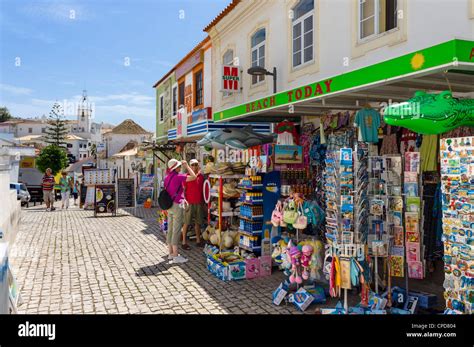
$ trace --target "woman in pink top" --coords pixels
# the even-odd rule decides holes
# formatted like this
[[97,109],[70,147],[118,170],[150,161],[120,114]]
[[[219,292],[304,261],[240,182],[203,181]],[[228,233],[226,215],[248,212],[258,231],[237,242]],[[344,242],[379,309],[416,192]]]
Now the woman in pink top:
[[[184,183],[195,180],[196,176],[194,172],[188,165],[186,161],[179,161],[175,159],[171,159],[168,163],[168,169],[167,174],[164,180],[164,187],[173,200],[173,206],[168,211],[168,223],[167,242],[169,250],[169,254],[168,258],[171,263],[184,263],[188,261],[188,259],[178,254],[178,246],[181,236],[181,232],[184,222],[184,205],[182,205],[184,198]],[[188,175],[180,173],[181,168],[182,164],[188,172]]]

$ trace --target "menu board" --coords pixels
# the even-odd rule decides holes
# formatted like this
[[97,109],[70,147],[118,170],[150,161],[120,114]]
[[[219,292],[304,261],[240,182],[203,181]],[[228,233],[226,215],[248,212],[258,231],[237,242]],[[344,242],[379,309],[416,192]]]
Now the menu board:
[[154,188],[152,187],[148,187],[144,186],[146,187],[140,187],[137,201],[137,205],[142,205],[146,202],[148,198],[153,199],[153,194]]
[[110,170],[108,169],[97,169],[95,170],[91,169],[89,170],[85,170],[84,173],[84,181],[86,185],[105,184],[111,184],[113,181],[113,176]]
[[118,207],[135,207],[135,183],[133,178],[129,179],[124,177],[123,179],[119,179],[117,184],[118,188],[117,197]]
[[111,213],[115,214],[116,211],[115,206],[115,185],[95,185],[95,208],[94,210],[95,214],[100,213]]

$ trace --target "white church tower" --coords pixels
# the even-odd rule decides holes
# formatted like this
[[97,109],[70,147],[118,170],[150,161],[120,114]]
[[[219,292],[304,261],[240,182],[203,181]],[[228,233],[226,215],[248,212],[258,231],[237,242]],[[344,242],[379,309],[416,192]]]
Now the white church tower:
[[83,89],[83,93],[80,105],[78,107],[78,115],[77,113],[78,121],[77,125],[78,129],[78,132],[81,133],[90,134],[91,130],[92,107],[87,98],[87,91]]

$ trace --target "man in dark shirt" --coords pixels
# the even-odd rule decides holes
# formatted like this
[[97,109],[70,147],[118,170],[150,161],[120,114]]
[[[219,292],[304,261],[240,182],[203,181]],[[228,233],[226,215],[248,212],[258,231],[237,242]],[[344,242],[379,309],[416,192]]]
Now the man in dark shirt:
[[53,175],[52,174],[52,170],[49,168],[47,168],[42,180],[43,198],[44,201],[46,205],[46,211],[53,211],[55,210],[54,205],[54,190],[55,180]]

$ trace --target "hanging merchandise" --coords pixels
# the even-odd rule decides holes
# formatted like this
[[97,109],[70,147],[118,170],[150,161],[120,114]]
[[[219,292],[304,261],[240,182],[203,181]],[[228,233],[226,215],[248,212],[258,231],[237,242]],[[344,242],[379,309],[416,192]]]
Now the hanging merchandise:
[[290,122],[286,120],[284,120],[276,125],[274,129],[275,133],[278,135],[277,140],[277,144],[280,145],[297,145],[299,144],[297,131],[295,126],[293,122]]
[[421,164],[421,172],[430,171],[438,171],[438,156],[439,150],[438,152],[439,135],[423,135],[422,144],[420,148]]
[[397,130],[398,128],[393,126],[387,125],[385,125],[384,129],[384,133],[381,147],[380,152],[381,155],[397,154],[400,153],[399,151],[397,139]]
[[404,128],[403,127],[402,131],[400,147],[400,151],[403,156],[406,152],[412,152],[416,151],[416,144],[417,134],[408,129]]
[[474,211],[472,185],[474,181],[474,137],[462,137],[464,138],[442,139],[440,144],[441,170],[441,177],[443,221],[444,265],[445,278],[444,285],[447,312],[458,314],[472,314],[474,285],[473,276],[474,253],[473,242],[474,225],[472,218]]
[[440,134],[462,126],[474,126],[474,99],[463,99],[453,98],[451,91],[444,91],[438,94],[431,94],[421,91],[416,91],[414,97],[405,102],[388,106],[384,110],[384,119],[387,124],[404,127],[421,134]]
[[365,108],[360,110],[356,113],[355,122],[359,130],[359,140],[364,142],[373,143],[378,143],[378,129],[381,124],[381,116],[376,110],[369,108]]

